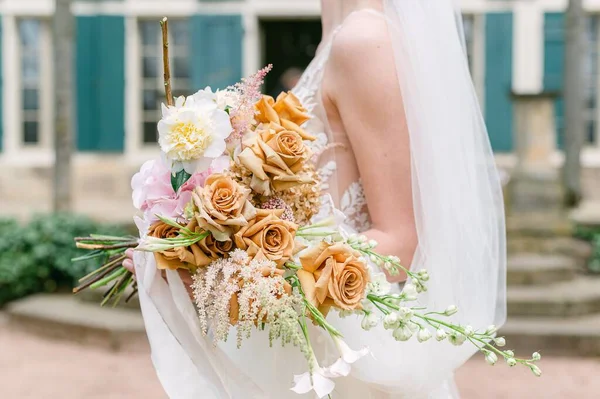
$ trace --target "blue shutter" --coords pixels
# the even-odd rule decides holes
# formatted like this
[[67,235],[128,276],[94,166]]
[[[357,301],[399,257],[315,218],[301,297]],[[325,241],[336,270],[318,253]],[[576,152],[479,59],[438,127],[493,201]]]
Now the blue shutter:
[[[564,51],[564,23],[565,21],[563,13],[546,13],[544,20],[544,91],[556,91],[561,92],[563,87]],[[564,137],[564,119],[563,100],[561,95],[556,101],[555,111],[556,115],[557,143],[560,149],[563,147]]]
[[2,100],[3,96],[3,79],[2,56],[2,22],[0,18],[0,151],[2,151],[3,145],[3,112],[4,112]]
[[485,117],[492,148],[498,152],[510,152],[513,148],[513,108],[511,96],[512,82],[512,48],[513,34],[512,30],[513,18],[511,11],[504,13],[486,13],[485,29]]
[[77,148],[82,151],[122,152],[124,148],[124,113],[125,101],[124,96],[125,74],[125,22],[122,16],[82,16],[77,18],[76,50],[77,112]]
[[242,17],[238,15],[197,15],[192,18],[190,49],[191,71],[192,84],[195,91],[210,85],[213,89],[222,89],[239,81],[242,76],[242,67],[243,57],[242,50],[243,34]]

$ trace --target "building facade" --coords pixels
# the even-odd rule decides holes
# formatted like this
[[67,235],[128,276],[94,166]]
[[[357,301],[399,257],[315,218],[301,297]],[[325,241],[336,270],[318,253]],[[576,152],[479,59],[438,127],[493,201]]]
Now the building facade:
[[[156,128],[163,91],[159,19],[166,14],[170,19],[170,48],[174,93],[189,93],[205,86],[223,87],[271,62],[275,64],[273,79],[283,70],[277,65],[303,67],[314,54],[319,38],[319,0],[132,0],[110,1],[74,1],[73,9],[76,19],[74,70],[76,87],[74,178],[75,209],[104,219],[125,220],[131,215],[129,179],[143,161],[157,155]],[[49,210],[53,153],[53,62],[51,21],[54,0],[0,0],[0,213],[22,215]],[[560,92],[562,88],[564,41],[564,11],[568,0],[461,0],[470,67],[499,165],[509,170],[514,164],[514,94],[534,95],[546,92]],[[584,152],[586,197],[600,200],[600,189],[593,184],[600,164],[598,52],[600,28],[600,0],[589,0],[584,2],[587,12],[585,69],[587,97],[584,113],[587,120],[588,144]],[[562,119],[562,101],[559,95],[555,104],[556,118],[555,165],[560,166],[563,130]]]

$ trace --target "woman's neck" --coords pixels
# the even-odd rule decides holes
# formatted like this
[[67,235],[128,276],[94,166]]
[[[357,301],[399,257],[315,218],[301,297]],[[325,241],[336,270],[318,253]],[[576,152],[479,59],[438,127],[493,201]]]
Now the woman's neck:
[[323,38],[328,37],[343,20],[347,15],[354,11],[367,8],[383,11],[383,0],[321,0],[322,17],[321,18],[323,30]]

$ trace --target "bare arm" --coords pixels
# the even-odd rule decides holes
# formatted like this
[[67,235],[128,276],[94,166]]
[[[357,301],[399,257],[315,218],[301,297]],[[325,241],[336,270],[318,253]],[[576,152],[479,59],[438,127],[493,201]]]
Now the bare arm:
[[[413,210],[409,137],[391,44],[385,23],[381,18],[366,14],[353,17],[336,37],[327,69],[324,89],[326,106],[332,108],[340,119],[354,151],[365,192],[372,221],[372,228],[364,234],[379,243],[379,253],[399,256],[404,267],[410,267],[417,243],[417,237]],[[399,276],[394,281],[404,280],[405,276]]]

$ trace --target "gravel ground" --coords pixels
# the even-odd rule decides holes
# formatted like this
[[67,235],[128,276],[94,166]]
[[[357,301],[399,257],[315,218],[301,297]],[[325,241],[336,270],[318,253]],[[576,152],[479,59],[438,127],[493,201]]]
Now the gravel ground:
[[[126,398],[165,399],[164,395],[154,373],[148,354],[144,353],[111,353],[104,350],[63,342],[48,340],[8,330],[0,323],[0,398],[5,399],[117,399]],[[535,379],[527,369],[509,369],[504,365],[488,366],[480,359],[472,360],[457,372],[457,380],[463,399],[541,398],[545,399],[566,398],[590,399],[600,397],[600,360],[569,358],[544,358],[541,364],[545,376]]]

